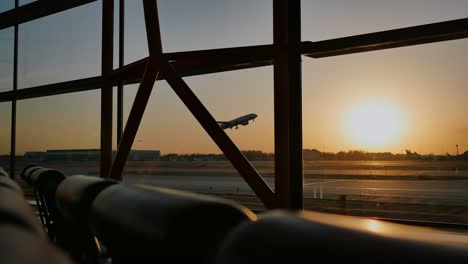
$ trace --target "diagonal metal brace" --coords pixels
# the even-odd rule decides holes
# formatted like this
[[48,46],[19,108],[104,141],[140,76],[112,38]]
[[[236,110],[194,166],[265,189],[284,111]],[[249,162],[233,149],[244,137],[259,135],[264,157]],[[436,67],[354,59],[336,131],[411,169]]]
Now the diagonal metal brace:
[[111,170],[109,174],[109,178],[118,180],[122,180],[122,174],[130,151],[136,136],[140,124],[155,82],[158,75],[158,62],[154,60],[150,60],[147,65],[142,81],[139,87],[130,113],[119,145],[117,151]]

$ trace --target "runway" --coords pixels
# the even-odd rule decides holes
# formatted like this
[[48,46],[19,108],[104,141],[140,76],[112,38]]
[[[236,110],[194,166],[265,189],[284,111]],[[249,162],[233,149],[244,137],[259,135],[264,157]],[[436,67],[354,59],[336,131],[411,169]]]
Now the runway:
[[[408,203],[415,204],[465,206],[468,204],[468,180],[463,179],[457,180],[392,180],[390,176],[388,180],[356,179],[333,179],[333,175],[329,175],[328,179],[315,179],[305,178],[304,183],[304,196],[308,198],[323,199],[341,199],[370,201],[394,203]],[[161,176],[143,175],[134,174],[125,176],[123,180],[125,184],[144,184],[203,193],[224,194],[232,194],[253,195],[254,193],[240,176],[171,176],[167,175]],[[266,176],[265,181],[274,190],[274,179]]]
[[414,176],[422,176],[445,177],[468,177],[468,171],[450,170],[398,170],[376,169],[361,169],[345,170],[341,169],[339,170],[328,169],[324,170],[304,170],[305,176],[320,175],[346,175],[369,176],[385,176],[389,177]]

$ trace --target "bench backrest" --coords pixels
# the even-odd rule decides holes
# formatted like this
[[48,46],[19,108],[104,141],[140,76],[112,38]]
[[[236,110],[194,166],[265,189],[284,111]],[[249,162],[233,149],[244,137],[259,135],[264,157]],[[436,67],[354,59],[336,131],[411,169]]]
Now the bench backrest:
[[147,186],[126,186],[118,184],[108,187],[97,196],[92,206],[91,223],[93,229],[108,248],[111,256],[116,263],[153,259],[162,263],[213,263],[219,244],[231,230],[241,222],[250,221],[255,218],[255,214],[249,210],[239,205],[229,201],[207,196]]

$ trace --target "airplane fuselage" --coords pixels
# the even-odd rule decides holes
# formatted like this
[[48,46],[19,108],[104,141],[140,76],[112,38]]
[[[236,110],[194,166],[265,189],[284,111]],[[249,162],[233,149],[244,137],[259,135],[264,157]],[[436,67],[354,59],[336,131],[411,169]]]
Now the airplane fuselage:
[[253,113],[250,114],[246,115],[245,115],[227,122],[219,122],[221,127],[224,129],[230,128],[228,129],[230,129],[234,127],[237,129],[239,125],[244,125],[242,126],[248,125],[250,120],[255,120],[253,119],[257,118],[257,115]]

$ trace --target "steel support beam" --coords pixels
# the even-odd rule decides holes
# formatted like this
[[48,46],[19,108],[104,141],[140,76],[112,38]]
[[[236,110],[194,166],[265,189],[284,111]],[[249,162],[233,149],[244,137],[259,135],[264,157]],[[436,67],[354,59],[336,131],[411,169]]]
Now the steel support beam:
[[228,136],[198,98],[180,76],[176,72],[168,62],[167,62],[164,68],[166,80],[178,96],[217,145],[222,151],[227,158],[237,170],[267,208],[274,208],[274,195],[272,191],[256,170]]
[[0,102],[4,102],[11,101],[15,99],[20,100],[43,97],[48,96],[78,92],[93,90],[96,90],[102,87],[102,76],[93,77],[76,80],[44,85],[28,88],[19,89],[16,91],[9,91],[0,93]]
[[300,0],[273,0],[274,40],[274,93],[275,147],[275,181],[276,207],[288,209],[303,209],[303,169],[302,146],[302,90],[301,67],[301,21]]
[[10,156],[10,170],[9,172],[12,179],[15,177],[16,163],[16,116],[17,110],[16,112],[17,106],[17,101],[13,99],[12,103],[11,120],[11,129]]
[[[125,0],[119,0],[119,68],[122,68],[124,65],[124,57],[125,27],[124,29],[125,21]],[[119,145],[123,130],[123,81],[119,80],[118,84],[117,97],[117,146]]]
[[110,169],[112,162],[112,142],[113,100],[113,82],[112,78],[113,66],[113,52],[114,8],[114,0],[103,0],[102,5],[102,63],[101,68],[102,76],[101,99],[101,140],[100,175],[103,177],[109,174]]
[[40,1],[35,1],[17,8],[0,13],[0,30],[3,29],[14,26],[15,24],[19,24],[34,20],[63,11],[83,5],[89,3],[97,1],[95,0],[72,0],[60,1],[42,0]]
[[315,42],[304,42],[302,46],[302,54],[313,58],[319,58],[372,51],[402,47],[438,42],[466,38],[468,37],[468,18],[410,27],[359,35]]
[[[16,164],[16,132],[17,100],[15,99],[12,100],[11,122],[11,126],[10,159],[10,176],[13,180],[15,178]],[[18,49],[19,41],[18,37],[19,25],[16,24],[14,27],[14,52],[13,57],[14,55],[13,62],[13,92],[16,92],[18,89]],[[19,7],[19,0],[15,0],[15,9]]]
[[[189,76],[205,74],[258,67],[272,65],[272,51],[273,47],[270,45],[261,45],[257,46],[241,47],[220,49],[167,53],[163,55],[168,60],[181,76]],[[126,80],[129,80],[141,77],[142,72],[149,58],[145,58],[134,62],[114,71],[114,78]],[[164,79],[163,74],[158,78]]]

